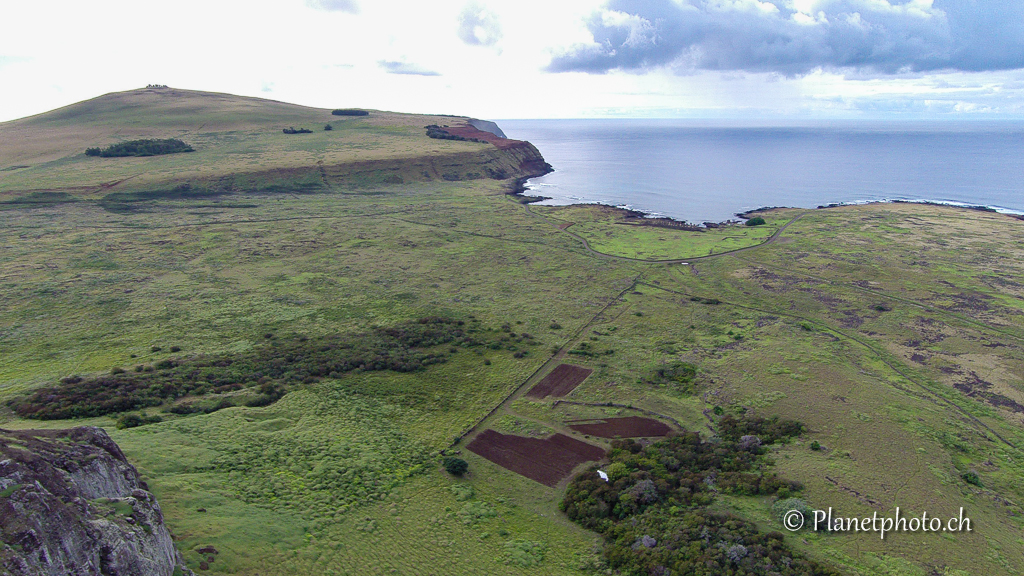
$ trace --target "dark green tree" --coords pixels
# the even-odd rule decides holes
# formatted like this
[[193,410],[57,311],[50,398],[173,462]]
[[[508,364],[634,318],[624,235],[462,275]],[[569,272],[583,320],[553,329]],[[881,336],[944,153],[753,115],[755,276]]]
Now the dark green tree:
[[443,461],[443,465],[448,473],[454,476],[462,476],[468,469],[468,463],[462,459],[454,457],[446,457]]

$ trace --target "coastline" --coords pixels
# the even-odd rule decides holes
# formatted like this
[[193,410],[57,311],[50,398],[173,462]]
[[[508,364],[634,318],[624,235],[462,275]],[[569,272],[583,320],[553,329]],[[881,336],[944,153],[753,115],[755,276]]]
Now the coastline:
[[644,213],[649,218],[662,218],[699,225],[706,221],[720,223],[764,205],[811,209],[822,205],[903,202],[982,208],[1005,214],[1024,214],[1019,173],[1024,161],[1015,151],[1024,135],[1024,124],[990,126],[924,123],[920,125],[854,122],[840,125],[814,122],[763,126],[756,122],[718,123],[693,120],[501,120],[502,129],[511,136],[533,142],[556,167],[556,174],[527,180],[523,195],[550,198],[539,205],[601,204]]
[[[736,217],[746,220],[759,213],[777,209],[821,210],[851,206],[879,204],[918,204],[1001,214],[1016,219],[1024,221],[1024,211],[997,206],[980,205],[948,200],[884,198],[883,199],[829,203],[808,208],[796,206],[763,206],[734,213]],[[638,209],[628,204],[612,204],[596,200],[592,201],[580,200],[554,206],[574,206],[597,205],[623,212],[624,217],[631,219],[645,219],[651,223],[642,225],[697,231],[742,223],[732,219],[716,222],[693,223],[686,220],[673,217],[651,210]],[[539,175],[517,178],[507,195],[518,197],[520,204],[532,204],[556,198],[530,193],[536,190],[529,187],[529,180],[555,171],[548,163],[549,170]]]

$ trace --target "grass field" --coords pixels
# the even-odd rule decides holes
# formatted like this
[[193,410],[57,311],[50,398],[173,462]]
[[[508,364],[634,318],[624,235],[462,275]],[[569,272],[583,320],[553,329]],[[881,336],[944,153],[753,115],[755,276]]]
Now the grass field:
[[[376,111],[361,117],[333,116],[330,110],[229,95],[160,88],[115,93],[28,118],[2,123],[0,139],[13,144],[0,148],[0,200],[18,199],[31,191],[61,190],[83,198],[100,198],[112,192],[146,190],[183,182],[201,183],[210,187],[251,191],[287,189],[291,191],[329,186],[342,177],[350,184],[371,184],[385,182],[468,177],[457,169],[471,158],[482,154],[495,159],[494,148],[487,144],[426,138],[424,128],[428,124],[454,125],[465,121],[459,117],[402,114]],[[85,149],[138,138],[178,138],[193,146],[196,152],[147,157],[105,158],[85,156]],[[309,134],[284,134],[282,130],[291,126],[311,129]],[[331,132],[322,128],[331,123]]]
[[719,228],[702,228],[698,230],[686,230],[644,225],[643,219],[627,217],[624,211],[600,205],[574,205],[570,206],[533,206],[532,210],[556,223],[568,231],[586,240],[590,247],[596,251],[610,255],[643,260],[666,260],[685,259],[723,253],[758,245],[764,242],[782,226],[789,221],[783,214],[770,214],[764,226],[725,225]]
[[[151,485],[188,564],[196,570],[209,545],[218,550],[208,574],[602,574],[598,536],[576,526],[557,510],[565,482],[549,489],[462,448],[484,429],[538,438],[557,432],[606,448],[610,441],[574,433],[567,420],[648,415],[711,436],[717,411],[796,418],[810,431],[769,454],[778,475],[805,484],[801,497],[812,505],[860,516],[901,510],[953,517],[962,505],[976,529],[959,534],[785,534],[789,546],[851,574],[1002,574],[1024,571],[1024,419],[1024,259],[1019,220],[991,213],[922,205],[888,204],[767,212],[767,226],[691,232],[622,224],[614,211],[592,207],[526,207],[505,197],[508,182],[491,180],[345,184],[342,177],[317,193],[238,193],[207,198],[149,198],[122,212],[106,209],[89,190],[77,202],[7,205],[0,219],[0,403],[70,374],[99,374],[180,355],[239,353],[273,335],[358,332],[437,314],[478,322],[496,335],[529,333],[538,343],[456,351],[448,362],[410,373],[359,372],[298,387],[274,404],[183,416],[146,409],[164,422],[117,431],[114,417],[29,422],[0,407],[0,428],[100,425],[108,430]],[[530,399],[525,392],[561,362],[585,366],[594,372],[565,398]],[[714,505],[758,523],[764,531],[782,530],[768,497],[721,496]],[[3,171],[2,190],[74,184],[59,170],[40,186]],[[658,370],[682,362],[697,366],[696,378],[686,385],[658,377]],[[443,450],[470,462],[466,478],[449,477],[438,462]],[[384,124],[365,136],[385,156],[393,143],[379,132],[402,131]],[[255,154],[273,154],[277,133],[249,143]],[[109,134],[109,119],[84,126],[71,117],[67,125]],[[429,146],[485,146],[429,141],[411,152],[430,155]],[[712,254],[687,264],[638,262],[628,258],[681,260]],[[299,127],[299,117],[270,111],[273,121]],[[91,184],[111,175],[82,169]],[[239,122],[237,112],[221,119],[227,129]],[[181,124],[168,120],[168,135],[177,136]],[[236,155],[216,169],[233,170]]]

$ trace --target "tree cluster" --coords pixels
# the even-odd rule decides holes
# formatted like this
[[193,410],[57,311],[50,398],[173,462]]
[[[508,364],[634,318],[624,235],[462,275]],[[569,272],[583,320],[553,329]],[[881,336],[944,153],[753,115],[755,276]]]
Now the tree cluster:
[[312,133],[312,130],[305,128],[299,128],[297,129],[293,127],[283,129],[283,134],[297,134]]
[[[604,555],[611,568],[625,574],[732,574],[833,575],[832,569],[801,557],[787,548],[780,533],[759,534],[756,526],[733,516],[714,513],[706,509],[718,492],[746,495],[788,495],[802,488],[798,483],[786,481],[763,469],[765,445],[798,434],[803,428],[798,422],[776,420],[727,417],[726,430],[716,442],[704,441],[696,432],[684,432],[647,446],[631,440],[613,442],[604,481],[594,468],[574,477],[560,506],[570,519],[605,536]],[[747,434],[735,437],[739,432],[762,432],[763,438]]]
[[103,149],[97,147],[87,148],[85,154],[89,156],[110,157],[145,156],[159,155],[194,151],[193,147],[178,139],[140,139],[113,144]]
[[159,405],[179,397],[221,393],[247,388],[258,390],[260,395],[253,401],[256,405],[270,404],[282,396],[289,387],[316,382],[323,378],[336,378],[353,371],[379,371],[414,372],[433,364],[444,362],[461,347],[482,347],[488,343],[480,328],[467,327],[463,321],[439,317],[426,317],[419,320],[362,333],[342,334],[313,338],[298,336],[278,339],[268,334],[264,344],[242,354],[203,355],[187,358],[167,358],[153,364],[136,366],[134,370],[93,377],[74,376],[62,379],[58,384],[38,389],[9,404],[23,418],[60,419],[99,416]]
[[332,115],[339,116],[365,116],[369,115],[369,112],[364,110],[358,109],[336,109],[332,111]]

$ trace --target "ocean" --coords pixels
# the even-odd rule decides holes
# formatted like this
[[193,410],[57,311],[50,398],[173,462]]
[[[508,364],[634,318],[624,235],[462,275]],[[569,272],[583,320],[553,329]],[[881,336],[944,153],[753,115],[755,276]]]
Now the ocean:
[[725,221],[746,210],[766,206],[814,207],[834,203],[856,203],[885,200],[909,200],[985,206],[1013,213],[1024,213],[1024,122],[879,122],[857,121],[811,122],[773,125],[723,121],[602,119],[598,120],[501,120],[497,122],[508,137],[533,142],[556,171],[528,182],[530,193],[552,198],[543,204],[596,203],[621,206],[696,223]]

